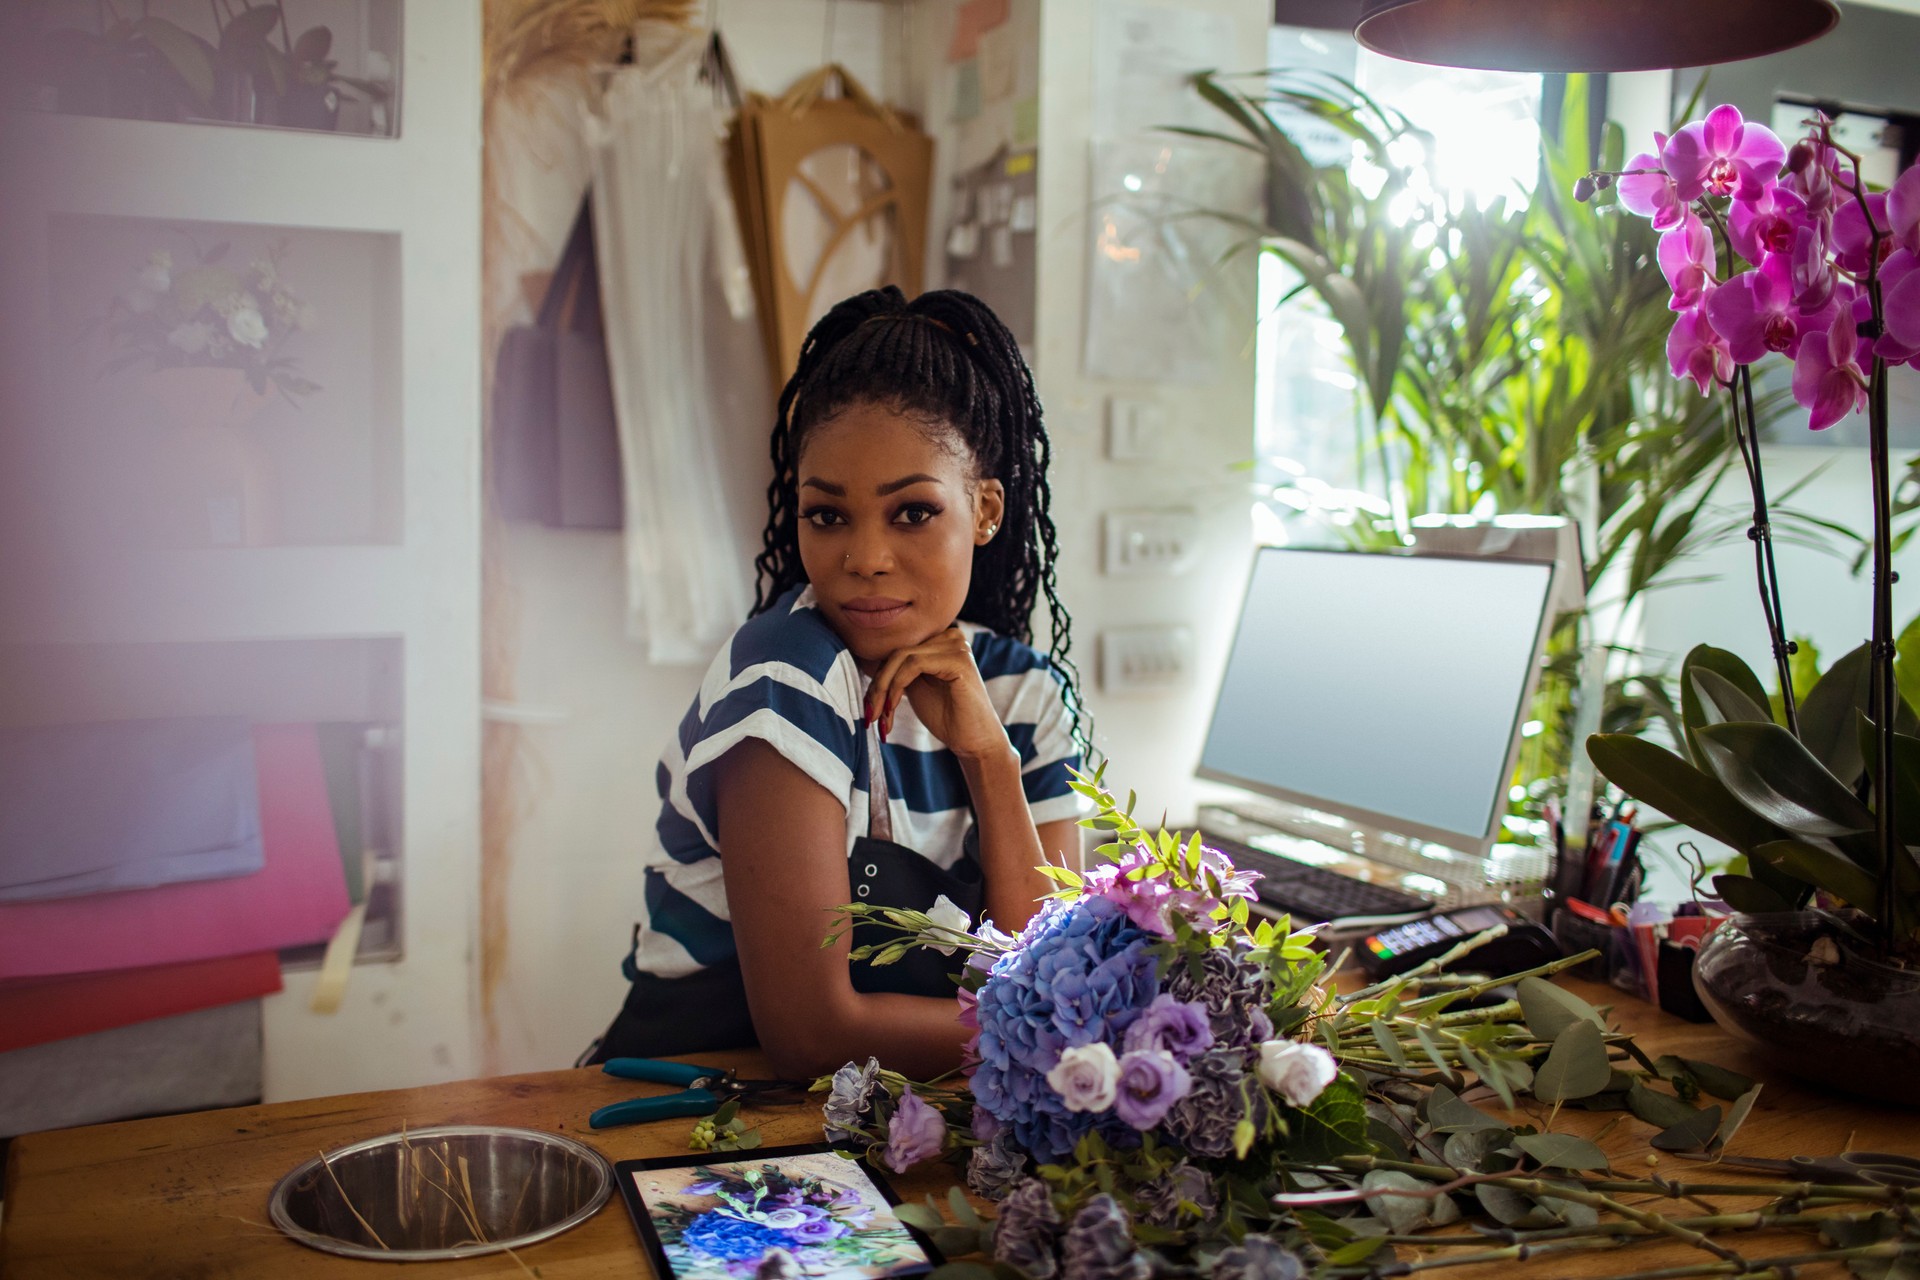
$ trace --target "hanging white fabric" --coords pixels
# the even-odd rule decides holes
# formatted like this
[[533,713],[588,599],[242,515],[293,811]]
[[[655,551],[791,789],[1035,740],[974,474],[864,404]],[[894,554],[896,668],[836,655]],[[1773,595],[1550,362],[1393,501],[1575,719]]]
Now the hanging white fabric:
[[592,203],[611,379],[622,457],[629,634],[644,643],[656,663],[704,663],[748,613],[751,563],[728,518],[714,441],[714,408],[708,391],[704,312],[714,214],[721,122],[711,88],[698,80],[706,33],[645,21],[634,28],[633,63],[610,71],[599,109],[585,121],[593,160]]

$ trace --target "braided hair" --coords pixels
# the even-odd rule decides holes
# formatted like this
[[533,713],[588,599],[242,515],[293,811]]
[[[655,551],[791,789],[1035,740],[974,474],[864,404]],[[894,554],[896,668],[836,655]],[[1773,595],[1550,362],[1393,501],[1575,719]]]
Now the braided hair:
[[951,290],[927,292],[909,303],[898,288],[889,286],[841,301],[812,328],[801,349],[796,370],[781,392],[771,444],[773,472],[762,552],[756,557],[757,591],[754,615],[768,610],[784,592],[807,581],[799,550],[798,462],[809,431],[855,405],[874,404],[938,427],[966,444],[980,477],[998,479],[1006,490],[1001,535],[974,549],[972,581],[960,617],[1031,645],[1033,610],[1044,594],[1050,621],[1050,661],[1063,678],[1062,698],[1074,720],[1074,735],[1084,748],[1087,736],[1076,668],[1070,660],[1071,621],[1056,592],[1057,533],[1049,512],[1049,442],[1030,372],[1010,332],[985,304],[967,293]]

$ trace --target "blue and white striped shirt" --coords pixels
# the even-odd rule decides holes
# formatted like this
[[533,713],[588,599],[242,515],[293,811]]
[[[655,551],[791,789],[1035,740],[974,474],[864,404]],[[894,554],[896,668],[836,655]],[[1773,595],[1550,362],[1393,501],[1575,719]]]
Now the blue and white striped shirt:
[[[696,698],[656,768],[662,804],[655,844],[646,857],[645,910],[635,962],[638,969],[664,977],[682,976],[730,959],[735,953],[716,837],[716,762],[744,738],[761,738],[847,807],[847,850],[868,828],[868,735],[861,730],[867,678],[815,605],[811,587],[796,588],[738,629],[712,663]],[[962,622],[990,699],[1020,756],[1024,792],[1036,824],[1081,817],[1086,803],[1069,789],[1069,769],[1081,762],[1056,673],[1045,657],[1023,643]],[[974,814],[959,760],[915,717],[910,700],[901,700],[883,754],[894,840],[945,868],[957,862]]]

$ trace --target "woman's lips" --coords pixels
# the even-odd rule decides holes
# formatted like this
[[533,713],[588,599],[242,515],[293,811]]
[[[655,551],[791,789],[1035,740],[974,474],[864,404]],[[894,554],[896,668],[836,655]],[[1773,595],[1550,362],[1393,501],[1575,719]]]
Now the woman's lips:
[[909,602],[887,597],[861,597],[841,603],[841,612],[856,625],[871,629],[885,628],[898,619],[909,607]]

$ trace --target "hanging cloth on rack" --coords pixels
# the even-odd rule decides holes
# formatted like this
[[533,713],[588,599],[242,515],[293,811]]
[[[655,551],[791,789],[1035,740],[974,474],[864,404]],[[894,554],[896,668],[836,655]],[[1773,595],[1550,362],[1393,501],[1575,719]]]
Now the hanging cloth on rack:
[[712,197],[722,124],[712,89],[698,78],[708,42],[705,33],[644,20],[634,28],[633,61],[611,70],[600,104],[585,120],[593,160],[592,203],[609,363],[622,455],[629,635],[645,641],[652,662],[704,663],[746,615],[751,603],[750,562],[727,513],[714,439],[715,409],[709,393],[704,314],[712,230]]

